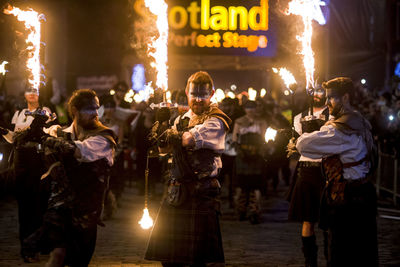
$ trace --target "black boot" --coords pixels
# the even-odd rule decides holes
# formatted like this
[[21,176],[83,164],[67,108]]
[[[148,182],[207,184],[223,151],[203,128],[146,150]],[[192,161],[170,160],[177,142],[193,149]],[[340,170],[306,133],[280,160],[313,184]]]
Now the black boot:
[[317,267],[317,254],[318,248],[316,244],[316,238],[314,234],[313,236],[305,237],[302,236],[302,240],[303,246],[302,250],[304,254],[305,260],[305,267]]
[[329,235],[328,231],[323,231],[323,235],[324,239],[323,241],[324,245],[324,255],[327,262],[327,267],[331,267],[330,261],[329,248]]

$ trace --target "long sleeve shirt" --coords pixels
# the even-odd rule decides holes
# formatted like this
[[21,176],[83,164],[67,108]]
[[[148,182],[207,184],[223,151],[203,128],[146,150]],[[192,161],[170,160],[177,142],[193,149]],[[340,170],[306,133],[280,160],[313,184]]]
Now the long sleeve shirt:
[[[104,137],[99,135],[93,136],[87,138],[82,141],[78,141],[73,130],[73,123],[69,127],[63,130],[64,132],[71,133],[72,140],[80,151],[81,157],[76,159],[81,162],[92,162],[100,159],[105,158],[110,166],[113,164],[113,150],[108,140]],[[49,134],[56,137],[57,129],[61,127],[58,125],[54,125],[44,131]]]
[[[225,134],[226,134],[223,122],[219,119],[215,117],[212,117],[204,121],[204,123],[196,125],[192,128],[189,131],[193,137],[195,142],[194,150],[203,149],[208,149],[212,150],[216,153],[221,154],[224,152],[225,144]],[[216,156],[214,159],[213,170],[209,177],[213,177],[217,175],[220,168],[222,168],[222,162],[220,156]],[[190,119],[197,115],[190,110],[183,115],[182,114],[182,119],[186,117]],[[176,130],[176,125],[179,121],[179,117],[175,120],[174,127]]]
[[[315,131],[311,133],[304,133],[298,138],[296,146],[301,155],[313,159],[319,159],[338,154],[342,163],[347,163],[356,162],[364,159],[367,154],[367,148],[364,139],[360,136],[355,134],[347,135],[338,130],[331,125],[325,125],[321,127],[320,131]],[[364,178],[369,171],[369,163],[364,160],[361,164],[348,168],[343,168],[343,177],[346,179],[357,179]]]

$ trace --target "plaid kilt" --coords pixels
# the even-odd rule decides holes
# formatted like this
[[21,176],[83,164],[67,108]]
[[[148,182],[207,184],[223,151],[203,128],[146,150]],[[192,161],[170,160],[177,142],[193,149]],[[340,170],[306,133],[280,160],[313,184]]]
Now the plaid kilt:
[[296,171],[295,183],[294,187],[293,192],[291,196],[288,215],[288,219],[292,221],[306,222],[318,222],[319,218],[319,214],[321,198],[322,192],[326,183],[320,167],[303,167],[297,166]]
[[171,206],[164,200],[161,205],[155,224],[150,237],[145,257],[148,260],[154,260],[164,262],[192,264],[197,263],[224,262],[224,255],[222,245],[222,240],[219,222],[219,213],[218,208],[219,204],[216,199],[199,196],[191,196],[181,206],[175,207]]

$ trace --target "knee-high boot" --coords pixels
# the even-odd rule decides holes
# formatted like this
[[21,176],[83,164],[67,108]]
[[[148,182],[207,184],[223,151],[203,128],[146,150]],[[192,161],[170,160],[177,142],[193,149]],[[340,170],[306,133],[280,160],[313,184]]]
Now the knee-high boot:
[[323,231],[323,235],[324,239],[323,241],[324,245],[324,255],[327,263],[327,267],[331,267],[329,251],[329,235],[328,231]]
[[302,236],[302,240],[303,246],[302,250],[304,254],[305,260],[305,267],[317,267],[317,255],[318,248],[316,244],[316,239],[315,235],[311,235],[313,236],[305,237]]

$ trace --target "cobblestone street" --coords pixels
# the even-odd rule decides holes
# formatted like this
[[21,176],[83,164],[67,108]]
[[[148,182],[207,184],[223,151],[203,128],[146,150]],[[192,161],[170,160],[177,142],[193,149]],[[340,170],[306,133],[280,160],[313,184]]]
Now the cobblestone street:
[[[224,202],[221,224],[226,262],[226,266],[303,266],[303,257],[301,251],[300,224],[287,221],[287,215],[288,203],[282,198],[287,188],[282,187],[280,191],[269,195],[263,202],[263,222],[258,225],[252,225],[247,221],[238,222],[233,211]],[[143,208],[144,198],[136,195],[133,189],[127,187],[121,201],[121,207],[117,212],[113,219],[106,221],[106,228],[99,227],[98,239],[95,253],[90,266],[95,267],[106,267],[161,266],[161,264],[143,260],[147,240],[150,231],[141,229],[138,224]],[[40,263],[26,264],[19,257],[19,248],[17,226],[17,205],[13,198],[1,199],[0,208],[1,215],[0,222],[0,267],[24,266],[35,267],[44,266],[48,256],[42,254]],[[400,221],[386,218],[378,217],[379,246],[380,266],[400,266]],[[322,239],[321,234],[318,231],[317,238],[319,245],[319,266],[326,266],[323,257]],[[152,200],[149,209],[152,217],[155,218],[158,206],[158,201]],[[380,211],[380,215],[384,214],[399,217],[400,213],[384,211]]]

